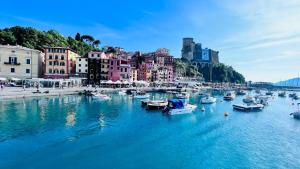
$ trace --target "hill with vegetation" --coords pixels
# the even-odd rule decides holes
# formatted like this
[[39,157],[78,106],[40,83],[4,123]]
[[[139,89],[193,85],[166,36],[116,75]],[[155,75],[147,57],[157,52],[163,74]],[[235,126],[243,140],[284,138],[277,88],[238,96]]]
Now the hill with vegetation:
[[[240,83],[244,83],[245,79],[243,75],[234,70],[231,66],[228,66],[222,63],[220,63],[212,66],[212,81],[215,82],[223,82]],[[210,77],[210,72],[209,67],[202,67],[204,68],[199,67],[199,68],[193,65],[188,61],[184,59],[175,59],[174,64],[174,65],[176,72],[179,72],[182,76],[191,77],[197,77],[201,76],[207,81],[209,81]]]
[[97,50],[100,44],[100,40],[95,40],[92,36],[88,35],[83,35],[81,36],[78,32],[74,37],[74,38],[70,36],[66,37],[62,35],[58,32],[54,30],[44,31],[40,31],[34,28],[28,27],[15,26],[10,28],[0,29],[0,44],[5,45],[9,44],[10,45],[19,45],[33,49],[41,50],[42,52],[45,47],[54,47],[58,46],[63,47],[69,47],[80,55],[84,55],[88,52],[92,50]]

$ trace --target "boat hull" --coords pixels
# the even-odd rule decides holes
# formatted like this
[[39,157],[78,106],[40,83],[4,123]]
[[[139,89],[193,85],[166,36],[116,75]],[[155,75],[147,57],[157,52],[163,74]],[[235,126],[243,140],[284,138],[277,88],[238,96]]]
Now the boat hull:
[[170,115],[175,115],[188,114],[192,113],[197,107],[198,106],[187,104],[184,108],[176,109],[170,109],[168,113]]

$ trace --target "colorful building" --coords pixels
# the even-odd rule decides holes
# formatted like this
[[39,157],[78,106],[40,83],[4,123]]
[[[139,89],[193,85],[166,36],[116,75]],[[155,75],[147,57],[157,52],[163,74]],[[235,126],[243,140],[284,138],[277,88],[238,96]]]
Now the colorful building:
[[0,77],[5,78],[14,78],[25,79],[38,78],[42,76],[42,64],[44,55],[42,52],[24,47],[20,46],[0,45]]
[[47,78],[54,78],[52,79],[61,78],[69,78],[70,76],[71,75],[76,73],[76,58],[80,57],[80,56],[69,48],[65,47],[47,47],[49,48],[45,48],[45,72],[44,77]]

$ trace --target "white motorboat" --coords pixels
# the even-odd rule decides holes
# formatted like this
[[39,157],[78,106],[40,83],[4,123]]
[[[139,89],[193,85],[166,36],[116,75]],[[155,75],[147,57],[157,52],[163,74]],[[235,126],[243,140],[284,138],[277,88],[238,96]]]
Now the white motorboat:
[[173,115],[188,114],[192,113],[197,107],[196,105],[187,104],[183,104],[185,103],[181,100],[179,99],[172,99],[174,100],[169,100],[168,102],[168,106],[166,106],[166,108],[162,111],[168,113],[169,115]]
[[117,93],[121,96],[122,96],[126,95],[126,91],[120,91]]
[[225,100],[229,100],[229,101],[234,99],[236,96],[234,91],[229,91],[231,92],[227,92],[224,96],[223,99]]
[[269,91],[266,92],[266,95],[269,96],[273,96],[273,92],[269,90]]
[[201,98],[201,102],[200,100],[201,104],[211,104],[216,102],[218,100],[214,97],[211,96],[208,96]]
[[247,104],[254,103],[255,103],[255,98],[254,98],[250,96],[246,96],[243,100],[243,102]]
[[299,107],[300,103],[296,104],[298,105],[298,110],[290,114],[291,116],[292,114],[295,119],[300,119],[300,111]]
[[93,97],[98,99],[101,100],[109,100],[112,98],[104,94],[99,93],[95,93],[94,95],[93,93]]
[[246,95],[248,93],[246,91],[242,90],[238,90],[237,93],[237,95]]
[[168,101],[166,100],[151,100],[153,101],[148,101],[146,105],[147,110],[161,110],[165,108],[168,104]]
[[258,104],[254,103],[252,104],[235,104],[233,105],[233,109],[241,111],[258,111],[263,109],[264,107],[264,105],[262,104]]
[[138,92],[135,94],[133,94],[133,98],[138,99],[146,99],[150,97],[150,95],[144,92]]
[[268,101],[271,97],[269,96],[261,95],[257,95],[256,97],[255,95],[256,103],[263,104],[265,106],[269,104]]
[[189,97],[189,93],[185,92],[180,92],[182,93],[177,93],[175,96],[175,98],[180,99],[188,99]]

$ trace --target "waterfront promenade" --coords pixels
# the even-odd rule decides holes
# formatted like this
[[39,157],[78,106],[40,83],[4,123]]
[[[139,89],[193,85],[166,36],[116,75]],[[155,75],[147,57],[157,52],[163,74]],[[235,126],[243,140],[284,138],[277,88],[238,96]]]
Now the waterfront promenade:
[[[79,87],[59,88],[41,88],[39,89],[40,93],[36,93],[37,89],[35,88],[25,88],[25,90],[21,87],[7,87],[3,89],[0,89],[0,100],[15,99],[21,98],[38,97],[56,96],[73,95],[79,94],[79,93],[84,91],[85,90],[96,91],[100,92],[107,93],[117,92],[123,90],[132,90],[134,89],[146,91],[148,92],[160,90],[176,90],[176,88],[172,87],[167,88],[163,87],[158,88],[148,87],[141,87],[135,88],[137,87],[123,88],[107,88],[83,87]],[[187,89],[185,90],[189,90],[191,89]]]

